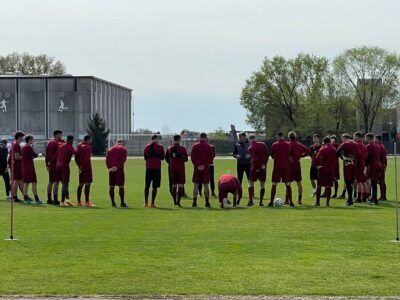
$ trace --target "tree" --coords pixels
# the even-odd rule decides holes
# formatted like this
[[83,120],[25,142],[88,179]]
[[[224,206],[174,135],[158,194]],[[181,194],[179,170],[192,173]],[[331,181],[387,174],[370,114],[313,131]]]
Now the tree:
[[348,85],[353,89],[357,103],[357,108],[361,115],[364,132],[370,132],[379,111],[382,107],[389,107],[396,103],[396,97],[398,93],[400,62],[400,57],[394,53],[390,53],[386,50],[378,47],[369,47],[363,46],[349,49],[335,59],[334,64],[335,71],[346,79]]
[[14,73],[18,71],[22,73],[22,75],[34,75],[47,74],[55,76],[65,74],[66,70],[65,65],[59,60],[57,60],[53,57],[47,56],[46,54],[42,54],[35,56],[30,54],[26,52],[22,53],[13,52],[13,53],[4,56],[0,55],[0,74],[10,72]]
[[92,140],[93,154],[100,155],[104,155],[106,151],[108,139],[108,136],[110,132],[106,127],[106,123],[105,122],[98,113],[95,113],[92,117],[88,122],[88,127],[87,132],[92,138]]
[[214,140],[224,141],[228,140],[229,136],[229,134],[223,130],[224,129],[220,127],[217,129],[212,133],[210,133],[210,139],[216,141]]
[[287,59],[281,56],[276,56],[271,59],[265,58],[260,70],[254,73],[246,82],[246,84],[242,91],[241,99],[241,103],[248,111],[248,121],[254,128],[267,130],[268,125],[268,121],[270,114],[270,108],[276,108],[286,120],[294,126],[297,126],[295,118],[299,105],[300,98],[299,89],[301,85],[302,76],[301,59],[299,56],[292,59]]

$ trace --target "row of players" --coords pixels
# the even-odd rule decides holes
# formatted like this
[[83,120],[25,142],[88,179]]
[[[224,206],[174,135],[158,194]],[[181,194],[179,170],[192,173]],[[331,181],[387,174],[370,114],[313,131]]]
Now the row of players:
[[[329,205],[332,185],[336,188],[333,197],[337,196],[339,173],[339,156],[344,162],[343,174],[348,197],[346,205],[353,205],[353,186],[356,187],[357,202],[367,201],[372,192],[371,203],[377,204],[377,182],[381,187],[382,200],[386,198],[384,176],[386,165],[386,151],[379,136],[374,138],[372,134],[365,134],[366,145],[360,133],[354,133],[354,142],[349,134],[342,134],[342,144],[338,145],[335,137],[325,137],[321,146],[319,135],[313,135],[314,144],[309,148],[297,142],[295,132],[290,132],[286,143],[283,133],[277,132],[277,140],[269,150],[264,142],[257,142],[254,134],[248,138],[244,133],[239,135],[239,141],[235,146],[233,154],[237,161],[238,178],[228,174],[222,176],[218,182],[219,197],[221,206],[228,193],[234,194],[234,205],[240,202],[242,191],[241,187],[244,173],[249,181],[249,199],[248,206],[254,205],[254,183],[259,180],[260,184],[259,206],[263,206],[265,192],[266,168],[270,155],[274,160],[271,194],[269,206],[273,205],[277,184],[282,181],[286,187],[286,203],[293,207],[291,182],[296,181],[298,189],[298,204],[302,205],[302,183],[300,159],[307,156],[312,158],[310,177],[316,198],[315,205],[320,205],[321,189],[325,188],[326,205]],[[47,191],[48,197],[47,203],[65,206],[75,205],[69,200],[70,161],[73,155],[79,168],[79,183],[77,191],[77,205],[82,206],[81,196],[84,190],[86,206],[91,207],[95,205],[90,202],[90,189],[93,179],[91,161],[91,137],[86,135],[75,151],[72,145],[74,137],[68,136],[64,142],[61,130],[55,130],[53,139],[47,143],[45,161],[49,176]],[[154,135],[151,142],[144,148],[144,157],[146,162],[145,199],[145,206],[149,206],[149,193],[152,186],[150,207],[155,207],[156,194],[161,182],[161,163],[165,158],[169,167],[170,191],[175,205],[180,206],[185,184],[185,164],[188,160],[187,150],[180,144],[180,135],[174,136],[174,143],[166,151],[158,142],[159,137]],[[20,201],[17,196],[18,186],[22,190],[25,203],[32,203],[33,199],[28,196],[28,187],[31,183],[35,202],[42,203],[37,194],[37,180],[33,159],[39,155],[33,146],[33,136],[17,132],[11,150],[8,163],[11,171],[11,191],[14,201]],[[215,154],[213,146],[209,144],[205,133],[201,133],[199,141],[192,146],[191,159],[194,166],[193,179],[194,186],[192,207],[196,207],[200,186],[204,184],[205,206],[210,207],[210,193],[209,188],[210,176],[213,172],[213,161]],[[114,195],[115,186],[119,187],[119,194],[121,201],[121,207],[127,207],[125,200],[125,176],[124,167],[127,157],[127,151],[121,139],[107,152],[106,163],[109,173],[109,192],[112,206],[116,206]],[[8,183],[3,161],[0,166],[1,173]],[[58,201],[58,191],[60,182],[62,186],[61,202]],[[25,139],[25,146],[21,148],[22,139]]]

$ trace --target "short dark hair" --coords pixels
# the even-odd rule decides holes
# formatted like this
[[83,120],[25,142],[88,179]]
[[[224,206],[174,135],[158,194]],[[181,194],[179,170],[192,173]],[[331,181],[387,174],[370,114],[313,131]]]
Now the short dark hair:
[[205,132],[201,132],[200,134],[200,138],[202,139],[206,139],[207,138],[207,134]]
[[256,139],[256,136],[253,134],[252,133],[249,137],[249,141],[250,140]]
[[323,144],[326,144],[331,143],[331,138],[328,136],[327,136],[323,138]]
[[365,134],[365,137],[370,140],[374,138],[372,137],[374,137],[372,133],[369,133]]
[[315,134],[311,137],[320,139],[320,135],[319,134]]
[[239,132],[239,137],[244,136],[242,137],[246,137],[246,133],[245,132],[241,132],[240,134]]
[[336,135],[332,135],[331,134],[330,139],[334,139],[336,143],[338,140]]
[[350,134],[346,133],[342,134],[342,139],[345,139],[343,138],[347,139],[351,139],[352,138]]
[[362,138],[362,134],[359,132],[355,132],[354,135],[354,137],[358,138]]
[[121,139],[117,139],[116,143],[117,142],[118,143],[122,143],[125,142]]
[[29,134],[25,136],[25,142],[27,143],[34,138],[33,137],[33,136]]
[[282,138],[284,135],[282,131],[278,131],[276,134],[277,137]]
[[53,131],[53,136],[55,136],[59,134],[62,134],[62,131],[58,129],[57,129]]
[[375,138],[376,139],[379,141],[382,141],[382,136],[380,135],[376,135]]
[[91,136],[87,134],[87,135],[84,136],[84,141],[89,141],[91,138]]
[[7,139],[3,138],[2,138],[0,142],[1,144],[5,145],[9,144],[8,143]]
[[181,139],[181,135],[177,134],[178,135],[174,135],[173,140],[176,142],[180,140]]
[[21,131],[17,131],[15,134],[15,140],[16,140],[25,136],[25,134]]
[[295,140],[297,137],[295,132],[294,131],[290,131],[288,134],[288,138],[291,140]]
[[70,142],[74,140],[74,136],[72,135],[68,135],[66,140],[68,141],[66,142]]
[[158,135],[157,134],[153,134],[151,137],[151,140],[154,140],[158,138]]

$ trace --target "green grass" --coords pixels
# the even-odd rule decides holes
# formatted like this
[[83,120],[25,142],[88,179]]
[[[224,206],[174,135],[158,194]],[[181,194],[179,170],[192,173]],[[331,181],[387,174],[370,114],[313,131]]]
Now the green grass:
[[[108,200],[107,174],[103,161],[93,161],[95,180],[92,200],[99,206],[95,209],[15,205],[15,236],[19,241],[9,242],[0,240],[0,294],[91,295],[95,294],[120,295],[198,294],[289,295],[400,295],[400,244],[390,243],[394,238],[394,201],[389,201],[377,207],[359,205],[349,208],[343,207],[343,200],[333,200],[333,207],[312,207],[311,189],[308,180],[304,181],[304,207],[274,209],[255,207],[224,210],[217,209],[217,200],[212,201],[213,209],[203,209],[203,198],[198,209],[190,209],[190,200],[183,200],[184,209],[175,209],[168,194],[166,169],[163,165],[163,182],[158,201],[159,209],[143,209],[144,162],[136,158],[127,161],[127,199],[130,209],[112,209]],[[8,203],[2,199],[0,203],[0,235],[7,239],[9,226]],[[235,161],[218,159],[215,164],[217,176],[227,171],[235,172]],[[41,195],[45,198],[46,175],[43,161],[36,161]],[[389,200],[394,199],[393,161],[391,158],[387,178]],[[73,162],[71,192],[75,194],[77,172]],[[303,161],[303,178],[308,179],[309,160]],[[188,163],[187,178],[191,175],[192,166]],[[283,186],[278,189],[278,196],[283,197]],[[267,184],[267,199],[269,199],[270,183]],[[187,191],[191,191],[193,185],[187,184]]]

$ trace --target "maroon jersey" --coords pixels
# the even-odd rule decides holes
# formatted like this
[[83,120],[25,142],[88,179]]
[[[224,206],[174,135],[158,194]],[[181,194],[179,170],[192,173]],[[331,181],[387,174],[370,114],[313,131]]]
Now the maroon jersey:
[[106,165],[108,169],[112,168],[113,167],[117,167],[118,170],[122,170],[124,169],[124,165],[126,161],[127,157],[127,151],[125,147],[118,145],[116,145],[112,147],[107,151],[106,160]]
[[72,145],[66,142],[59,144],[59,146],[57,152],[57,167],[61,167],[69,166],[72,157],[75,153],[75,150]]
[[387,166],[387,152],[385,147],[383,143],[381,142],[377,142],[377,143],[380,148],[380,156],[382,165],[385,169]]
[[289,169],[290,149],[290,144],[282,139],[272,144],[271,151],[271,156],[274,160],[274,169]]
[[36,175],[34,163],[34,159],[38,156],[33,150],[32,146],[27,144],[22,148],[21,152],[22,168],[22,174],[23,180],[25,183],[29,183],[36,182]]
[[144,151],[144,158],[146,162],[146,168],[149,169],[160,169],[161,167],[161,161],[164,160],[165,156],[164,147],[156,142],[153,142],[146,145]]
[[201,165],[203,165],[205,170],[208,170],[209,166],[212,164],[214,157],[214,152],[213,147],[204,140],[201,140],[197,142],[192,146],[191,155],[191,160],[194,166],[195,166],[195,170]]
[[321,148],[321,145],[320,145],[315,144],[311,145],[309,149],[310,151],[310,156],[312,160],[311,163],[312,166],[317,166],[317,160],[316,158],[318,153]]
[[268,148],[265,143],[261,142],[253,141],[249,147],[247,151],[250,156],[250,158],[251,168],[256,169],[260,169],[262,166],[267,164],[269,157],[269,153]]
[[92,145],[84,141],[79,144],[78,145],[75,154],[75,161],[80,170],[91,170],[92,168],[91,162],[92,150]]
[[236,200],[240,200],[242,197],[242,188],[237,178],[234,176],[230,174],[225,174],[220,177],[218,182],[219,198],[220,202],[222,202],[224,198],[227,198],[228,194],[231,193],[238,193],[238,199]]
[[359,158],[357,162],[357,164],[360,169],[364,169],[364,168],[366,164],[367,154],[367,150],[366,146],[362,140],[361,140],[356,141],[356,142],[359,148]]
[[45,162],[47,167],[55,167],[57,159],[57,152],[60,142],[54,139],[52,139],[47,143],[45,153]]
[[185,164],[188,160],[188,155],[185,147],[181,146],[179,143],[175,143],[175,144],[171,146],[167,149],[165,158],[167,162],[168,163],[169,163],[170,170],[175,171],[181,171],[185,169]]
[[[11,146],[10,157],[10,167],[12,175],[15,180],[21,180],[22,178],[22,168],[21,151],[21,147],[19,143],[20,142],[14,141],[13,142]],[[15,159],[15,154],[19,154],[20,159]]]
[[334,170],[334,166],[336,162],[337,158],[336,151],[332,145],[331,144],[327,144],[322,146],[315,157],[316,165],[321,167],[325,169]]
[[379,145],[373,142],[372,143],[368,143],[366,147],[367,152],[366,165],[369,166],[373,165],[376,166],[378,165],[381,166],[381,149]]
[[345,166],[350,164],[355,165],[359,158],[360,153],[359,155],[360,150],[358,144],[355,142],[350,140],[345,142],[341,144],[337,150],[338,154],[339,152],[343,158]]
[[289,142],[290,148],[290,153],[291,163],[299,163],[301,158],[305,157],[310,155],[310,151],[309,148],[298,142],[294,140]]

